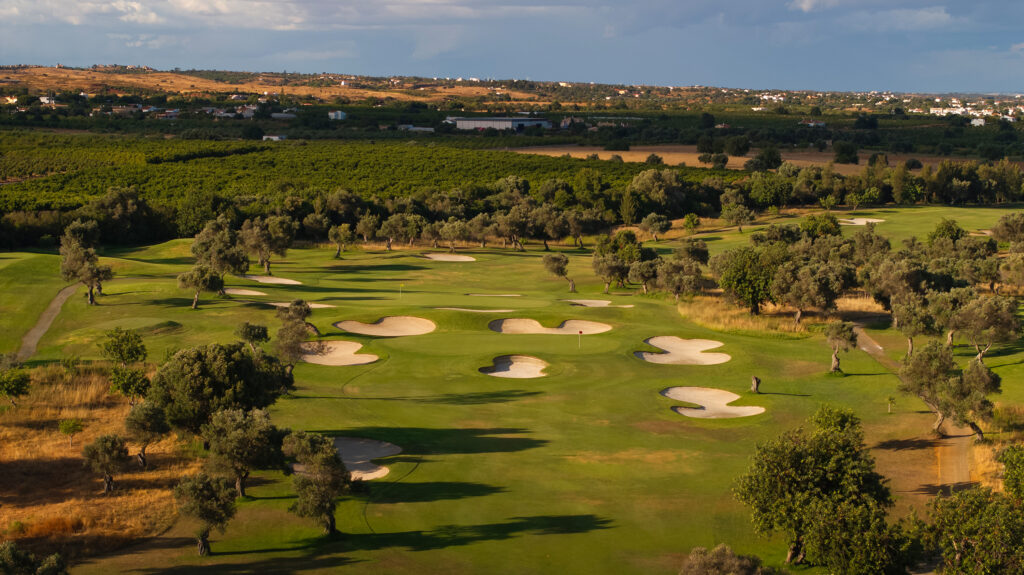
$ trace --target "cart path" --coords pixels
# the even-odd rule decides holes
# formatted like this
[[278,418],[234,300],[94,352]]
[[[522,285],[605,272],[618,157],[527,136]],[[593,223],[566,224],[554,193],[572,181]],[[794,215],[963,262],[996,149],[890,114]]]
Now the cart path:
[[27,360],[35,353],[37,345],[42,337],[46,333],[66,301],[76,292],[79,285],[77,283],[61,289],[40,316],[36,324],[22,337],[22,344],[17,355],[18,362]]

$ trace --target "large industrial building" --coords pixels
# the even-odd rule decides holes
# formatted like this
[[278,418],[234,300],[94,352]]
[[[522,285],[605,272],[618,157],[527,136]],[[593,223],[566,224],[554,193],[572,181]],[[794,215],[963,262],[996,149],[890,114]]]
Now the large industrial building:
[[550,121],[540,118],[518,117],[457,117],[446,120],[455,123],[457,129],[462,130],[482,130],[490,128],[498,130],[505,130],[520,131],[528,127],[537,126],[546,129],[550,129],[552,125]]

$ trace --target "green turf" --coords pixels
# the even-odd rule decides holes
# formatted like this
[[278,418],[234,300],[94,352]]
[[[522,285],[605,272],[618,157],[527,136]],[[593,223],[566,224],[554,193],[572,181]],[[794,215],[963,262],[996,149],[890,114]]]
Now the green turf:
[[[887,398],[896,394],[897,379],[860,350],[842,356],[847,378],[827,375],[829,351],[820,336],[786,339],[720,333],[699,327],[679,316],[669,296],[615,295],[608,298],[635,308],[584,308],[567,305],[566,283],[543,272],[540,251],[471,250],[479,261],[467,263],[432,262],[412,252],[348,253],[336,261],[330,249],[293,249],[286,260],[274,264],[275,275],[304,282],[298,286],[265,285],[232,277],[228,286],[259,289],[269,296],[221,298],[204,294],[199,311],[189,309],[190,295],[177,288],[172,274],[188,268],[188,241],[177,241],[155,246],[107,253],[124,278],[109,282],[96,308],[72,297],[40,344],[35,361],[54,360],[70,355],[95,360],[97,337],[115,325],[140,329],[156,363],[171,349],[232,340],[234,327],[243,320],[278,327],[273,308],[257,302],[300,298],[338,306],[315,311],[311,319],[327,339],[356,340],[382,359],[366,366],[331,367],[303,364],[296,367],[297,391],[271,408],[276,423],[291,428],[385,440],[403,447],[403,454],[383,460],[392,473],[342,502],[337,522],[346,535],[334,542],[321,539],[312,523],[289,514],[291,480],[276,473],[260,473],[226,534],[213,536],[213,557],[196,558],[185,527],[174,528],[163,546],[143,546],[136,553],[92,560],[77,569],[84,573],[136,570],[144,572],[331,572],[343,565],[352,573],[553,573],[576,572],[676,573],[682,556],[694,546],[724,543],[778,565],[785,554],[783,541],[755,536],[746,510],[730,496],[734,479],[743,472],[757,443],[799,424],[823,402],[852,407],[863,419],[870,442],[924,433],[930,419],[911,398],[900,398],[896,415],[886,415]],[[711,386],[741,394],[738,404],[766,406],[765,415],[735,420],[703,421],[676,415],[659,391],[674,385]],[[714,366],[652,365],[633,357],[645,338],[660,335],[721,340],[732,361]],[[612,332],[582,337],[537,335],[506,335],[487,330],[489,319],[526,316],[550,326],[567,319],[588,319],[612,324]],[[428,335],[378,339],[343,333],[331,324],[344,318],[371,322],[385,315],[413,315],[432,319],[439,328]],[[491,378],[477,372],[497,355],[532,354],[549,362],[548,377],[523,380]],[[891,219],[883,233],[904,234],[897,222],[906,217],[916,234],[926,233],[945,212],[939,209],[858,212]],[[1003,376],[1007,399],[1024,399],[1009,379],[1021,375],[1021,350],[1008,348],[993,353],[993,365]],[[581,298],[602,298],[586,252],[567,250]],[[966,228],[990,227],[1001,212],[983,209],[963,216]],[[432,309],[441,306],[517,309],[516,313],[478,314]],[[877,329],[882,345],[903,346],[899,335]],[[731,231],[720,234],[722,244],[736,245],[749,237]],[[746,393],[752,374],[762,378],[764,395]],[[480,293],[522,293],[516,298],[468,297]],[[40,264],[33,274],[45,282],[54,271]],[[4,258],[31,259],[29,254],[5,254]]]

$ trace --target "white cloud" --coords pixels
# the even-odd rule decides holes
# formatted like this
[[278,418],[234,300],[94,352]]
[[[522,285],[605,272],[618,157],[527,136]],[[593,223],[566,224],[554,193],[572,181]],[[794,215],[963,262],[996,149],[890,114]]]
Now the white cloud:
[[1016,53],[1020,54],[1024,54],[1024,43],[1019,43],[1015,44],[1010,47],[1010,51]]
[[807,13],[819,9],[823,9],[835,7],[839,5],[839,0],[792,0],[788,5],[791,10],[798,10]]
[[856,30],[863,32],[873,32],[880,33],[930,30],[944,28],[954,23],[954,17],[948,13],[944,6],[933,6],[919,9],[897,9],[872,12],[858,12],[850,15],[844,19],[845,23]]

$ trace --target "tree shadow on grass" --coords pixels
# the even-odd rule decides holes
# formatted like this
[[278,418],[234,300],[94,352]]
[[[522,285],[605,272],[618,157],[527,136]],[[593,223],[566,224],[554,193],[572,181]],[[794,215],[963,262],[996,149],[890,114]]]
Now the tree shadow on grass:
[[397,503],[418,503],[460,499],[486,496],[506,492],[505,488],[481,483],[465,482],[421,482],[415,483],[397,482],[395,483],[370,483],[365,486],[368,491],[367,498],[374,503],[382,504]]
[[915,489],[909,491],[910,493],[934,496],[937,495],[944,495],[948,496],[961,491],[972,488],[980,484],[979,482],[971,481],[961,482],[939,484],[922,484]]
[[[248,553],[217,553],[214,549],[207,560],[212,562],[202,565],[184,565],[169,567],[156,567],[132,570],[133,573],[159,573],[165,575],[180,575],[203,574],[249,575],[269,573],[290,573],[310,571],[323,572],[334,572],[340,568],[363,561],[336,555],[285,557],[277,557],[255,561],[251,560],[232,563],[216,563],[217,557],[229,557],[233,555],[242,555]],[[273,549],[266,552],[281,552],[294,551],[294,549]],[[343,551],[344,546],[339,544],[335,550],[338,554]]]
[[546,445],[549,441],[525,437],[507,437],[529,433],[529,430],[518,428],[428,428],[403,427],[364,427],[341,430],[316,430],[316,432],[331,436],[360,437],[370,438],[393,443],[401,447],[405,455],[464,454],[511,452],[528,450]]
[[334,272],[342,272],[348,274],[356,274],[370,272],[372,273],[390,271],[415,271],[428,269],[427,267],[413,264],[407,264],[387,263],[389,264],[365,265],[354,265],[350,266],[342,265],[336,265],[328,266],[327,269]]
[[479,405],[510,402],[529,397],[533,397],[545,393],[540,391],[512,390],[499,390],[499,391],[442,394],[431,396],[364,397],[360,396],[329,397],[301,396],[305,399],[330,399],[353,400],[400,401],[407,401],[434,404],[457,405]]
[[895,439],[883,441],[873,446],[873,448],[894,451],[917,450],[936,447],[942,443],[942,438],[921,438]]

